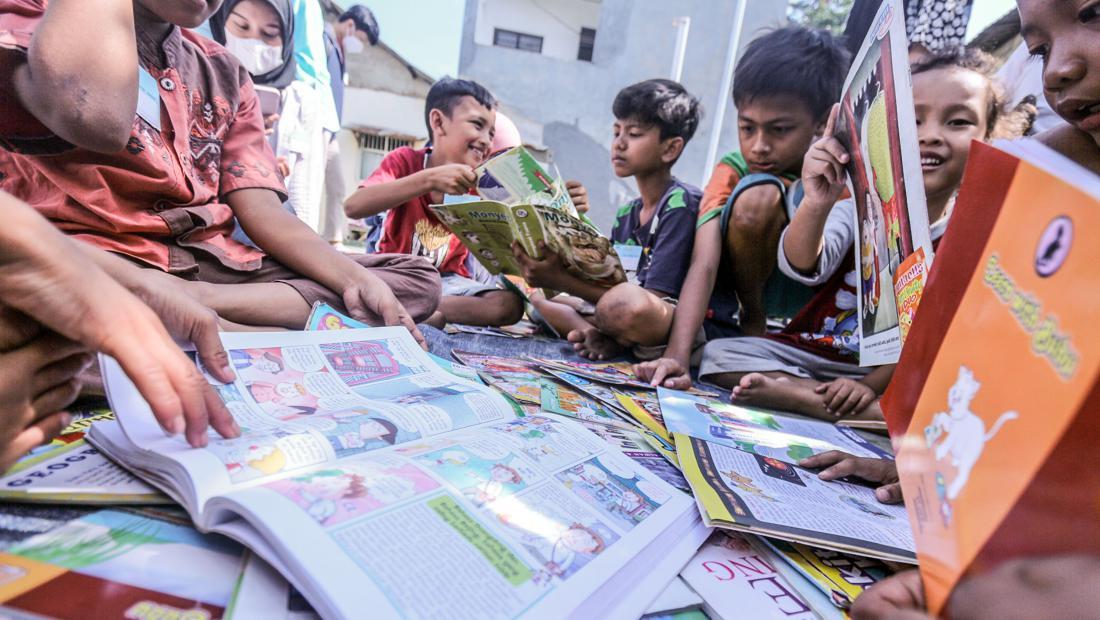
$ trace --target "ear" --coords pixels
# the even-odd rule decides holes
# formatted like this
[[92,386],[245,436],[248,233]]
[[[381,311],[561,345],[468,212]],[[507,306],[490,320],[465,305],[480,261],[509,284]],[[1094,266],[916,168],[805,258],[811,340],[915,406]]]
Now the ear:
[[432,135],[433,141],[446,134],[446,128],[450,120],[444,112],[441,109],[435,108],[429,112],[429,125],[432,131]]
[[661,158],[664,163],[669,164],[676,161],[680,156],[686,144],[685,140],[681,137],[677,136],[664,140],[662,144]]

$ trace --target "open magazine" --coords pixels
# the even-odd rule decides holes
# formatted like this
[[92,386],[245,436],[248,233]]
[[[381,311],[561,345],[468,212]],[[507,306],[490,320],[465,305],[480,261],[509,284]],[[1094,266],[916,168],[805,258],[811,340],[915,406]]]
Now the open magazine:
[[861,366],[895,363],[916,310],[932,253],[932,249],[917,134],[905,28],[905,13],[899,0],[884,1],[849,72],[842,94],[841,111],[835,134],[851,155],[847,166],[849,189],[856,206],[857,310]]
[[441,223],[451,230],[490,273],[520,276],[522,272],[512,253],[512,243],[517,240],[530,257],[541,257],[539,244],[544,243],[548,249],[559,254],[567,270],[578,278],[610,286],[626,281],[625,273],[611,241],[601,235],[597,229],[577,212],[563,186],[553,181],[521,145],[501,154],[478,167],[478,192],[482,200],[452,200],[430,207]]
[[883,559],[911,563],[915,562],[913,538],[904,506],[879,504],[871,487],[844,481],[822,482],[814,472],[796,466],[800,459],[835,449],[862,456],[883,458],[884,453],[849,429],[836,427],[827,423],[779,415],[711,401],[690,394],[658,388],[664,419],[673,436],[680,467],[692,490],[707,525],[743,531]]
[[233,384],[212,382],[242,428],[243,436],[229,441],[211,434],[208,448],[194,449],[160,431],[147,405],[113,360],[103,358],[104,381],[119,422],[97,423],[87,436],[99,449],[179,501],[202,531],[222,532],[246,545],[285,576],[323,617],[356,617],[368,608],[375,617],[424,617],[455,609],[477,617],[639,615],[706,537],[691,499],[570,420],[539,416],[523,418],[494,390],[440,370],[402,327],[289,333],[239,333],[222,335],[238,376]]

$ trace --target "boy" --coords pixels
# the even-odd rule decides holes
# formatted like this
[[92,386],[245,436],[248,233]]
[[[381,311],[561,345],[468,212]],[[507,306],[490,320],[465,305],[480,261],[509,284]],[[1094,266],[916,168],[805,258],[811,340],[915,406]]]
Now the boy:
[[523,316],[523,304],[519,295],[473,279],[467,265],[468,250],[428,209],[429,205],[442,203],[444,195],[468,194],[476,184],[475,168],[483,163],[489,154],[494,132],[496,100],[483,86],[471,81],[444,77],[433,85],[426,99],[425,118],[432,144],[424,149],[400,148],[388,154],[379,167],[343,204],[348,218],[368,217],[388,211],[377,246],[379,251],[427,257],[443,275],[443,295],[435,321],[484,326],[511,325]]
[[696,131],[699,121],[699,103],[679,83],[655,78],[620,90],[613,103],[615,119],[611,162],[617,177],[634,177],[641,196],[619,210],[612,233],[615,243],[641,246],[642,253],[637,272],[637,284],[623,283],[609,289],[581,280],[565,271],[557,254],[545,251],[542,260],[531,259],[517,244],[513,249],[524,270],[524,277],[530,285],[562,291],[596,305],[592,325],[571,306],[544,303],[537,307],[546,319],[566,327],[567,336],[579,354],[594,359],[606,359],[619,353],[623,347],[633,348],[635,353],[644,357],[650,348],[665,346],[688,265],[701,191],[674,178],[671,169]]
[[[15,84],[0,99],[0,188],[30,203],[66,233],[145,267],[144,278],[168,279],[226,319],[241,324],[301,328],[315,300],[332,303],[369,322],[404,325],[418,336],[413,319],[427,318],[437,305],[438,277],[429,265],[400,256],[350,258],[338,253],[280,206],[285,193],[263,130],[258,102],[247,74],[225,49],[180,27],[193,28],[218,8],[218,0],[198,4],[176,0],[109,0],[93,3],[29,0],[0,0],[0,83]],[[270,256],[229,239],[234,215],[248,235]]]
[[[694,349],[700,341],[737,335],[763,335],[768,314],[794,314],[810,297],[813,291],[775,272],[779,234],[790,219],[802,193],[797,181],[805,154],[827,118],[831,104],[839,98],[849,61],[841,44],[828,33],[793,26],[776,30],[752,41],[736,67],[733,96],[738,112],[740,150],[727,154],[716,167],[703,195],[695,238],[695,248],[667,350],[662,359],[640,365],[636,371],[655,385],[683,389],[691,385],[688,369]],[[720,273],[723,285],[715,286]]]

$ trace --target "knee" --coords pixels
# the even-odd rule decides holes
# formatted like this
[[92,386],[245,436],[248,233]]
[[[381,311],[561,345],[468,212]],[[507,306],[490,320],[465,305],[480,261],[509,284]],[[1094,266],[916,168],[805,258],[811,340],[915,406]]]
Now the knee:
[[752,187],[738,195],[732,207],[731,228],[745,235],[765,235],[776,226],[782,222],[784,212],[782,202],[782,195],[777,187],[769,183]]
[[406,283],[400,286],[399,299],[415,322],[419,323],[427,319],[438,309],[442,296],[442,287],[441,276],[432,263],[423,257],[399,256],[394,263],[389,263],[388,267],[396,268],[401,274]]
[[492,325],[513,325],[522,319],[524,311],[523,300],[515,293],[508,291],[496,291],[487,294],[482,298],[491,302],[487,308],[489,321]]
[[596,326],[602,332],[619,341],[639,342],[644,339],[641,333],[648,322],[650,306],[649,293],[640,287],[632,284],[620,284],[607,291],[600,299],[596,306]]

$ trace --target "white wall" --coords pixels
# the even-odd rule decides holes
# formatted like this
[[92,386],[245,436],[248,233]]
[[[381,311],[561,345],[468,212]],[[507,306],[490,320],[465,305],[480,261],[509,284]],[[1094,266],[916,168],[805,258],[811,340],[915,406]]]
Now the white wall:
[[419,139],[427,139],[427,129],[424,122],[425,99],[394,94],[388,92],[349,87],[345,92],[343,125],[349,128],[374,130],[381,134],[394,134]]
[[[493,44],[494,29],[501,29],[543,37],[542,54],[549,57],[576,61],[582,27],[596,29],[599,23],[601,4],[599,0],[480,0],[474,39],[476,43],[489,46]],[[531,54],[516,49],[517,54]]]

